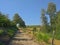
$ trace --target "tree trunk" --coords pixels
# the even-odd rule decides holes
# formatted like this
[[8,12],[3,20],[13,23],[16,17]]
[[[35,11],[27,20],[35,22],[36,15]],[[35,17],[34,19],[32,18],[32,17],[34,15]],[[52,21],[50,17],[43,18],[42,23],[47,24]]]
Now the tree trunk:
[[54,45],[54,39],[55,31],[53,31],[52,40],[52,45]]

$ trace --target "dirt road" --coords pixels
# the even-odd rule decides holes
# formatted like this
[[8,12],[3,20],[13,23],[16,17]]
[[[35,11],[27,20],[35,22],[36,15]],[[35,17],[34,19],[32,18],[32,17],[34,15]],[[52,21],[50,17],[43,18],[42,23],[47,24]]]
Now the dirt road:
[[26,34],[28,33],[24,33],[22,30],[21,32],[17,32],[17,33],[13,39],[10,43],[9,45],[40,45],[38,43],[34,42],[32,38],[31,37]]

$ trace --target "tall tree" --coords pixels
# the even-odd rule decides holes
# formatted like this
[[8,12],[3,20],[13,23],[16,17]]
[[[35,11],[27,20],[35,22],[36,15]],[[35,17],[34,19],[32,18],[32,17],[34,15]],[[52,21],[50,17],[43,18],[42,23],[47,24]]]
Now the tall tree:
[[54,30],[54,28],[55,22],[54,22],[56,10],[56,4],[55,4],[52,2],[51,2],[48,4],[47,13],[49,15],[50,19],[50,25],[52,30]]
[[52,45],[54,45],[54,41],[55,29],[55,25],[56,27],[55,22],[55,18],[56,14],[55,16],[56,10],[56,4],[55,4],[52,2],[51,2],[48,4],[47,13],[49,15],[50,19],[50,23],[51,31],[53,31],[52,38]]
[[21,17],[20,17],[18,13],[16,13],[13,18],[13,21],[15,25],[19,23],[20,25],[20,27],[25,27],[25,23]]
[[1,13],[0,14],[0,26],[5,27],[11,26],[10,25],[10,20],[6,17],[7,16]]
[[43,31],[48,32],[48,21],[46,16],[45,15],[45,11],[46,10],[42,9],[41,20],[42,18],[42,25],[43,29],[42,27]]

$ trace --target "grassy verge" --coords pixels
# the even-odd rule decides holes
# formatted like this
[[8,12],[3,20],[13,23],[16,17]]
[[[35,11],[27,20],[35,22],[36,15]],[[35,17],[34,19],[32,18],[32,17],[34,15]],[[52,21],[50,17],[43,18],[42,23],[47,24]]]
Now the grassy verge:
[[0,45],[5,45],[5,42],[9,42],[9,41],[15,34],[17,30],[16,28],[5,28],[1,30],[0,31],[0,36],[1,34],[0,38],[1,42],[0,40]]

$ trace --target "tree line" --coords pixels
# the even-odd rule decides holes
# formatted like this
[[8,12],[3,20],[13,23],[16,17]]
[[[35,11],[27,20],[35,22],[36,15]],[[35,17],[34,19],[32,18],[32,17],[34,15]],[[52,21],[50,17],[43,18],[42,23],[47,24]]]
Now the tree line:
[[16,24],[19,23],[20,25],[18,26],[22,27],[26,27],[25,23],[21,17],[20,17],[18,13],[14,14],[13,19],[11,21],[8,16],[9,15],[7,15],[0,13],[0,27],[16,27]]
[[1,13],[0,14],[0,45],[8,45],[10,41],[14,36],[18,30],[18,27],[15,25],[19,23],[19,27],[21,27],[25,28],[26,26],[24,21],[20,16],[18,13],[14,14],[12,21],[10,18],[9,20],[9,16],[5,14]]

